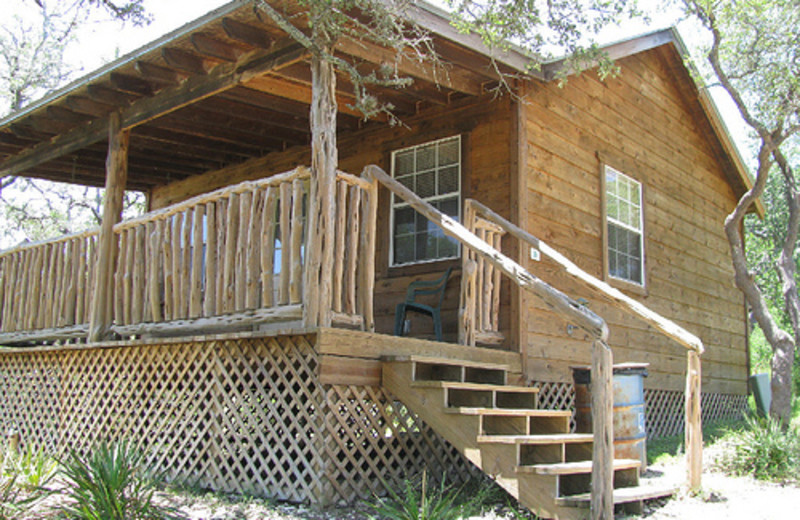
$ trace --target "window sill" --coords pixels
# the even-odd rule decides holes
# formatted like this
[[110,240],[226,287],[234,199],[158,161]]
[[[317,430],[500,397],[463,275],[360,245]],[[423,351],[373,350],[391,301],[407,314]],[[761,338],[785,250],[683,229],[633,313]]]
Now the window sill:
[[622,291],[628,293],[643,297],[650,296],[646,285],[639,285],[635,283],[607,276],[605,280],[609,285]]
[[389,266],[387,274],[387,278],[401,277],[438,272],[443,272],[448,268],[452,266],[456,270],[460,270],[461,262],[461,258],[450,258],[448,259],[436,260],[396,266]]

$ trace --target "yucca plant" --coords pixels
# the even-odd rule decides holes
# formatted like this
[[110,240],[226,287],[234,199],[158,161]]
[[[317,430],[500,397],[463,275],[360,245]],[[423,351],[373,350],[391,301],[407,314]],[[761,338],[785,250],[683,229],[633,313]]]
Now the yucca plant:
[[75,450],[69,450],[66,458],[61,462],[63,475],[66,485],[63,494],[67,500],[56,508],[59,513],[68,519],[81,520],[136,520],[177,519],[182,518],[174,508],[159,505],[154,502],[154,495],[162,481],[161,477],[150,469],[146,463],[145,456],[127,441],[123,440],[115,442],[100,442],[85,458]]
[[423,471],[420,485],[416,485],[410,480],[404,481],[404,488],[401,495],[394,491],[390,486],[386,486],[390,497],[377,497],[374,503],[367,504],[376,512],[379,518],[390,520],[455,520],[472,516],[480,512],[480,505],[483,500],[483,495],[478,494],[467,497],[462,496],[461,489],[456,489],[446,485],[444,477],[439,487],[429,490],[427,480],[427,472]]

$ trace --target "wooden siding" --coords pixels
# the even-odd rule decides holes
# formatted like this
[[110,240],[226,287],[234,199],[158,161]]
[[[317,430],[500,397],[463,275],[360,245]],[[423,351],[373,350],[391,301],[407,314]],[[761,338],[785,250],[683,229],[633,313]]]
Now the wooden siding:
[[[684,97],[678,86],[689,78],[675,78],[669,52],[654,50],[620,60],[621,76],[601,82],[592,73],[571,78],[563,89],[554,84],[533,83],[526,103],[527,177],[527,229],[555,247],[594,276],[602,277],[603,257],[600,166],[603,161],[644,184],[646,295],[631,295],[701,337],[708,349],[703,358],[703,391],[741,394],[746,392],[746,334],[742,296],[733,284],[733,271],[722,227],[724,218],[735,204],[735,196],[726,179],[698,103]],[[530,270],[571,295],[590,299],[590,308],[608,320],[616,362],[637,361],[650,363],[649,388],[682,389],[685,379],[685,350],[566,280],[545,263],[527,262]],[[580,332],[567,333],[567,325],[530,299],[525,324],[528,336],[529,372],[534,379],[570,380],[570,365],[588,363],[590,348]]]
[[[505,217],[510,217],[511,196],[509,187],[511,162],[512,103],[508,98],[494,99],[488,95],[476,100],[469,98],[453,102],[448,106],[427,110],[395,127],[367,125],[363,130],[341,133],[339,137],[340,169],[357,174],[367,164],[377,164],[389,173],[391,151],[455,135],[462,135],[462,198],[474,196]],[[460,281],[460,261],[443,261],[393,268],[389,268],[389,219],[390,198],[387,190],[380,189],[376,264],[375,311],[377,332],[391,333],[393,329],[395,305],[405,299],[405,291],[411,280],[436,278],[451,265],[457,266],[448,285],[443,306],[444,340],[454,342],[458,339],[456,328]],[[264,177],[310,161],[308,148],[298,146],[235,166],[176,182],[153,190],[150,197],[151,209],[157,209],[209,190],[237,182]],[[500,320],[500,328],[506,337],[506,346],[510,346],[510,295],[508,282],[503,280]],[[412,313],[412,336],[433,337],[431,320],[423,316],[415,317]]]

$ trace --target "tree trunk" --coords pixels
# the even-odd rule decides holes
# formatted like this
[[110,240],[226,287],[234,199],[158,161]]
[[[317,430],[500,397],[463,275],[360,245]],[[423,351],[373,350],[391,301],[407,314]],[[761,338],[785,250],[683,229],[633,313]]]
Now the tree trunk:
[[772,166],[771,156],[774,146],[769,142],[763,141],[758,156],[758,168],[754,186],[742,196],[734,210],[725,220],[725,232],[729,243],[735,275],[735,283],[743,293],[759,326],[773,350],[772,365],[772,379],[771,383],[773,394],[770,410],[770,415],[786,424],[791,415],[791,368],[794,349],[794,341],[792,336],[780,328],[770,313],[764,297],[747,265],[741,229],[743,218],[753,202],[762,195],[766,185],[767,177]]

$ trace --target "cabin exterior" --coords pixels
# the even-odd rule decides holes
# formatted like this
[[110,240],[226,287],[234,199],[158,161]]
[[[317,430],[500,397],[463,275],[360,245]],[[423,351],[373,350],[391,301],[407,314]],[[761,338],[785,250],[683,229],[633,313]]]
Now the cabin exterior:
[[[402,127],[383,120],[362,121],[349,106],[348,82],[339,78],[338,177],[327,188],[309,167],[310,56],[277,28],[257,16],[248,2],[235,1],[0,122],[0,175],[20,175],[108,187],[103,228],[0,252],[0,345],[0,426],[19,430],[24,440],[57,450],[114,435],[136,438],[173,477],[221,490],[242,491],[323,504],[365,498],[425,467],[461,480],[481,469],[544,517],[579,518],[586,514],[570,496],[600,489],[596,437],[532,438],[568,432],[573,398],[571,366],[590,364],[610,348],[614,362],[649,362],[644,397],[650,438],[687,431],[695,465],[700,408],[705,420],[741,414],[747,397],[747,323],[743,298],[736,289],[722,222],[750,181],[708,96],[697,88],[682,60],[682,43],[671,29],[607,47],[623,72],[602,82],[590,72],[572,76],[563,88],[553,80],[558,61],[513,83],[514,95],[494,96],[497,78],[481,43],[450,28],[444,15],[429,7],[416,8],[414,18],[429,30],[449,69],[446,75],[404,59],[397,63],[416,83],[406,90],[378,92],[395,105]],[[442,305],[443,342],[434,341],[431,319],[411,315],[406,337],[394,337],[395,309],[412,281],[434,279],[453,267]],[[345,40],[336,50],[354,62],[379,65],[394,58],[392,51]],[[149,212],[121,223],[115,201],[123,187],[146,192]],[[628,488],[638,483],[638,465],[620,460],[607,468]],[[525,57],[512,50],[496,59],[502,72],[525,70]],[[329,217],[328,237],[315,231]],[[442,411],[425,405],[445,397]],[[596,464],[565,469],[593,457]]]

